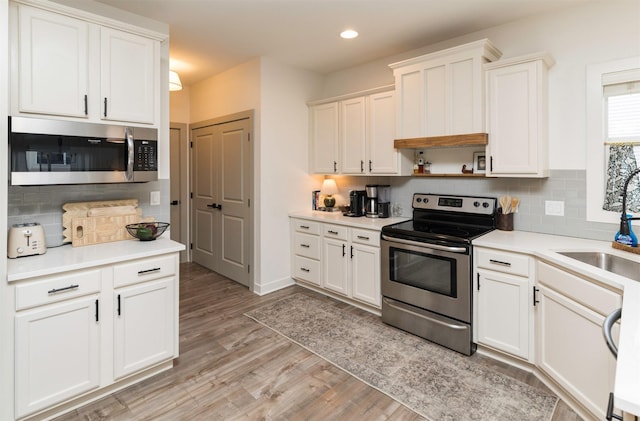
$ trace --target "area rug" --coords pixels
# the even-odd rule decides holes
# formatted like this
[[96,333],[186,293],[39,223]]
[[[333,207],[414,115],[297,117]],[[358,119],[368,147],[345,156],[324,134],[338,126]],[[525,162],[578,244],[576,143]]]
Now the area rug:
[[470,358],[384,324],[376,316],[350,311],[336,301],[326,298],[314,298],[301,293],[295,294],[249,312],[245,315],[300,345],[432,421],[493,420],[550,420],[558,400],[555,395],[533,387],[493,370]]

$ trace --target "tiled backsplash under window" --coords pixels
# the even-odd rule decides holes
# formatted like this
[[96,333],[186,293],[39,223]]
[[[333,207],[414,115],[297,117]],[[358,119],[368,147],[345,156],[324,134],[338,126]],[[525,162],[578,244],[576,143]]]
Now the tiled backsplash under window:
[[[169,180],[164,179],[155,182],[137,183],[108,184],[37,186],[9,186],[8,203],[8,226],[18,223],[33,222],[39,222],[44,228],[48,247],[60,245],[63,239],[62,216],[63,212],[62,205],[65,203],[125,199],[137,199],[139,208],[141,208],[143,216],[153,216],[159,221],[169,221]],[[150,206],[150,191],[160,191],[160,206]]]
[[[612,240],[619,227],[614,224],[586,222],[586,170],[552,170],[549,178],[544,179],[508,178],[497,178],[381,177],[336,177],[341,197],[348,201],[348,190],[353,189],[363,189],[365,184],[390,184],[392,188],[392,203],[400,206],[405,216],[411,216],[412,193],[436,193],[470,195],[483,195],[497,197],[507,194],[521,198],[519,210],[514,216],[514,228],[518,230],[608,241]],[[565,216],[545,216],[545,200],[564,201]]]

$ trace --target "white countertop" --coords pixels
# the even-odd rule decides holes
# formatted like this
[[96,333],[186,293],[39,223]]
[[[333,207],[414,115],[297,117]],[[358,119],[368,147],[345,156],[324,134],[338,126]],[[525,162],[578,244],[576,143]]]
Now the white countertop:
[[27,256],[15,259],[7,259],[7,282],[12,282],[35,277],[49,275],[66,271],[81,269],[88,267],[110,264],[140,258],[144,258],[172,252],[178,252],[185,249],[184,245],[171,240],[167,237],[162,236],[153,241],[126,240],[114,242],[78,247],[72,247],[71,244],[49,249],[42,255]]
[[349,217],[345,216],[340,212],[334,212],[314,211],[310,210],[308,211],[296,211],[288,213],[290,217],[317,221],[325,223],[331,223],[366,229],[370,229],[380,231],[383,226],[406,221],[411,219],[411,217],[370,218],[364,217]]
[[516,231],[503,231],[495,230],[473,241],[475,245],[529,254],[586,276],[597,281],[623,291],[623,305],[614,390],[616,408],[635,415],[640,415],[640,282],[614,274],[557,253],[563,251],[590,251],[603,252],[640,262],[640,255],[612,248],[611,242]]

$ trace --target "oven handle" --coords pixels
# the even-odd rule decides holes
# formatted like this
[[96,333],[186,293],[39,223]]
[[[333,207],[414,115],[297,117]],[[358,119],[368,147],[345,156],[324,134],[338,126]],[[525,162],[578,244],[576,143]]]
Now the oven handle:
[[382,239],[387,241],[410,245],[420,247],[456,253],[467,253],[467,247],[452,247],[439,245],[435,244],[416,241],[401,239],[393,237],[389,237],[383,234]]
[[406,312],[423,319],[427,319],[431,322],[456,330],[465,330],[469,327],[465,325],[452,324],[441,321],[418,313],[410,310],[410,309],[398,307],[398,306],[393,304],[393,300],[386,298],[388,297],[383,297],[383,299],[387,305],[401,311]]

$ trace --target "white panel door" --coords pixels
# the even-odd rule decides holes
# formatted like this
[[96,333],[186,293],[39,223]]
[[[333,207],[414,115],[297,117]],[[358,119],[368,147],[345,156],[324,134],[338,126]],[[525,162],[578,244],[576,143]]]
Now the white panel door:
[[88,42],[89,24],[81,20],[31,7],[19,5],[19,33],[18,37],[19,47],[19,111],[24,112],[79,117],[87,117],[88,73]]
[[174,356],[174,347],[175,321],[174,278],[167,278],[118,289],[114,293],[114,369],[114,378],[117,379],[160,362],[170,359]]
[[101,27],[101,110],[100,115],[101,119],[154,124],[155,120],[155,108],[156,98],[159,93],[159,82],[155,64],[156,50],[158,42],[151,39],[129,33],[108,28]]
[[29,311],[20,312],[15,318],[15,365],[16,403],[16,417],[20,417],[69,399],[98,387],[100,383],[100,316],[98,295],[83,298],[45,306]]

